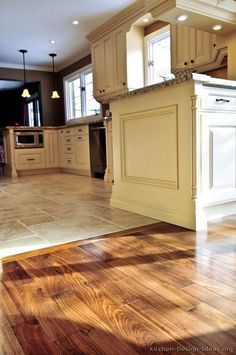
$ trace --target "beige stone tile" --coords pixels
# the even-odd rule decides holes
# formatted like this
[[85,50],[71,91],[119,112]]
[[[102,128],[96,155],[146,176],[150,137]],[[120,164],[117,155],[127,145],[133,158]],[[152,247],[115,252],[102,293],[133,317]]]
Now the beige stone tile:
[[0,243],[0,258],[6,257],[7,256],[14,255],[25,252],[36,250],[50,246],[49,243],[39,237],[35,236],[31,236],[31,237],[3,242]]
[[29,236],[31,236],[33,233],[26,227],[20,223],[16,221],[8,221],[10,222],[5,222],[0,224],[0,242],[16,239],[23,238]]
[[30,226],[29,228],[38,235],[52,244],[66,243],[66,242],[83,239],[87,237],[91,237],[101,235],[118,231],[122,229],[120,226],[106,222],[90,216],[80,216],[76,218],[67,218],[52,222],[43,224]]
[[134,228],[137,227],[150,224],[156,223],[160,222],[158,220],[142,216],[143,215],[133,215],[135,216],[124,218],[112,218],[112,223],[114,223],[122,227],[124,227],[124,229]]
[[37,224],[45,223],[53,221],[57,220],[56,219],[55,217],[45,214],[42,214],[38,215],[30,217],[24,217],[20,218],[19,222],[25,225],[25,226],[29,226]]

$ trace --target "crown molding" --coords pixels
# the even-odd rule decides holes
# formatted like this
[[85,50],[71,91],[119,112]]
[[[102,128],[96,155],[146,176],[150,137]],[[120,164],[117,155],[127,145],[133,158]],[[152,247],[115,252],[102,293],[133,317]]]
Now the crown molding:
[[92,43],[118,27],[125,24],[126,25],[130,27],[131,27],[132,23],[142,16],[145,15],[145,9],[144,0],[138,0],[133,3],[106,22],[99,27],[88,35],[87,34],[87,39]]

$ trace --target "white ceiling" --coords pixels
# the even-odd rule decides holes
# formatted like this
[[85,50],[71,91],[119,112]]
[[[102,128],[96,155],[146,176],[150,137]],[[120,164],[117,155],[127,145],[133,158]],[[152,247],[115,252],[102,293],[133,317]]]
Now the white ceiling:
[[[79,59],[90,53],[90,46],[88,41],[86,35],[117,13],[136,0],[42,0],[38,1],[34,0],[0,0],[0,67],[17,68],[22,68],[22,54],[18,52],[19,48],[28,50],[26,57],[26,68],[30,69],[51,70],[51,58],[47,55],[53,52],[58,54],[54,62],[57,71],[75,62]],[[79,25],[75,26],[71,24],[74,19],[79,20]],[[51,44],[49,40],[55,40],[56,44]]]

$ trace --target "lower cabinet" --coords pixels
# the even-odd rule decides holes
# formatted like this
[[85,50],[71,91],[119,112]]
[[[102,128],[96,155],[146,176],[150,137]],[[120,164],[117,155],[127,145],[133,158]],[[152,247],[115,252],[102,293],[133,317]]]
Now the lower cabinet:
[[48,129],[44,130],[44,144],[46,156],[46,168],[58,168],[59,166],[59,162],[58,143],[58,130],[51,129],[47,130]]
[[15,149],[15,162],[16,170],[25,170],[42,169],[46,168],[45,149],[43,148],[35,148],[33,149]]
[[67,129],[61,129],[58,131],[59,159],[59,163],[61,168],[68,169],[72,169],[82,175],[90,176],[91,172],[90,167],[90,161],[89,138],[89,130],[88,125],[80,125],[80,126]]

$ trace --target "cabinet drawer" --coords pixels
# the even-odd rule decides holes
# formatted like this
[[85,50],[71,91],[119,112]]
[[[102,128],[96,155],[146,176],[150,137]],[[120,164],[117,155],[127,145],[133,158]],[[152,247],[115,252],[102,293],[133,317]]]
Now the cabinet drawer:
[[81,134],[88,134],[89,130],[88,132],[88,125],[80,125],[82,126],[74,127],[73,129],[73,133],[74,135]]
[[73,144],[73,137],[64,137],[64,143],[65,145],[69,145]]
[[65,153],[74,153],[75,152],[75,148],[74,145],[65,145]]
[[75,138],[75,142],[82,141],[88,141],[88,135],[77,135]]
[[64,135],[67,136],[71,136],[73,133],[73,129],[64,129]]
[[75,164],[75,156],[74,154],[70,154],[66,153],[65,156],[65,167],[69,168],[73,168]]
[[22,151],[17,151],[15,152],[16,162],[16,166],[17,170],[25,170],[38,169],[45,168],[46,166],[45,158],[45,154],[44,150],[36,151],[31,152],[33,151],[28,152],[26,150]]
[[217,89],[213,91],[212,90],[204,94],[201,98],[201,107],[207,109],[227,110],[236,110],[236,92],[232,90],[231,92],[227,92],[227,94],[223,93],[223,89]]

